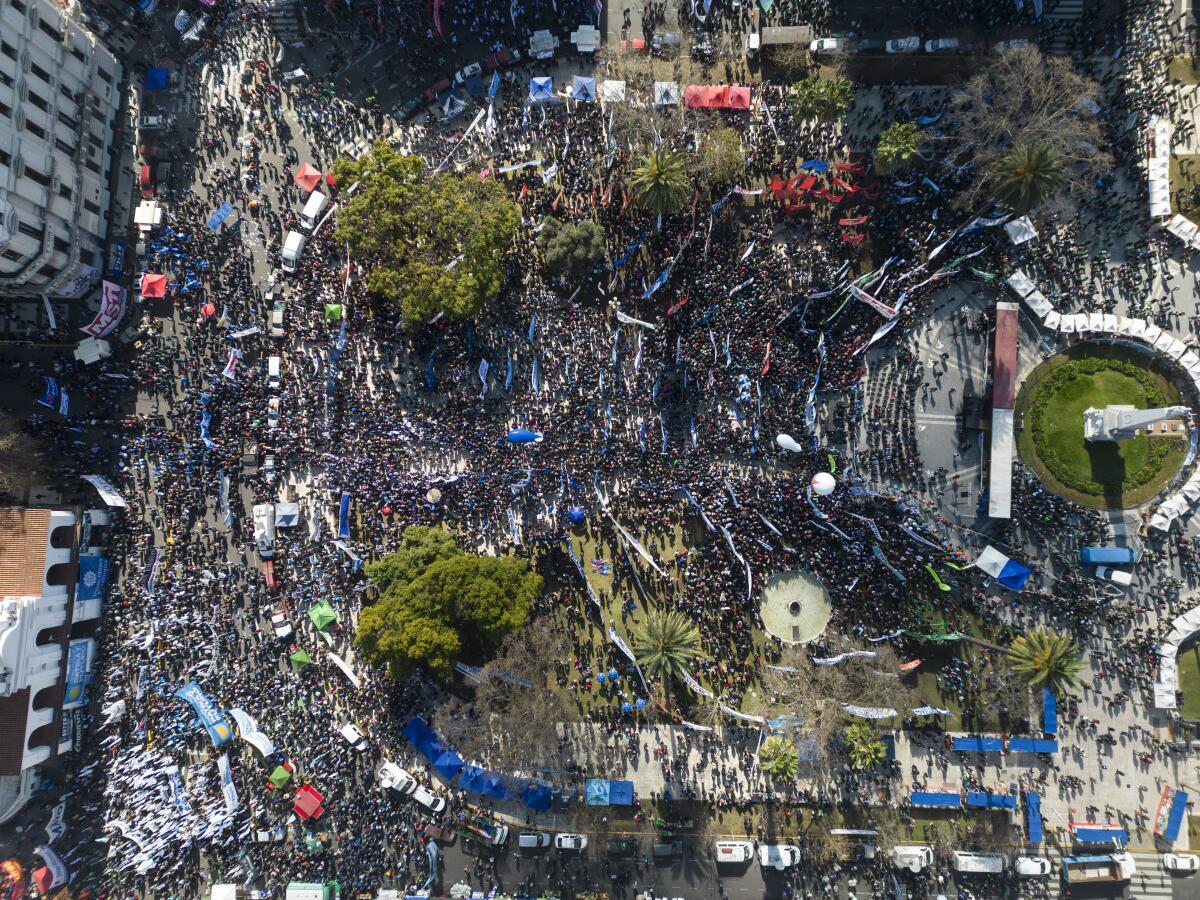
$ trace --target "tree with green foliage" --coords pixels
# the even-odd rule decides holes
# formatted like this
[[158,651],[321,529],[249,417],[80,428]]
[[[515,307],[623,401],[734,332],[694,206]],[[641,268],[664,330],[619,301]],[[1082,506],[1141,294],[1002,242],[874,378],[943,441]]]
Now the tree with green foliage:
[[815,72],[793,85],[788,97],[789,105],[794,115],[801,119],[819,118],[827,121],[841,118],[849,108],[853,100],[854,92],[853,83],[843,75],[838,74],[830,78],[823,78]]
[[865,769],[875,766],[885,758],[886,748],[874,727],[868,723],[858,722],[847,727],[844,733],[843,742],[852,766],[859,769]]
[[660,144],[644,156],[640,165],[635,169],[632,180],[633,196],[639,207],[655,214],[664,215],[674,212],[682,206],[691,191],[684,156]]
[[881,133],[874,156],[877,171],[883,172],[901,168],[917,158],[917,151],[923,136],[921,129],[913,122],[894,122]]
[[758,751],[759,762],[762,771],[775,781],[780,782],[794,781],[798,775],[799,763],[799,754],[794,742],[781,735],[773,735],[763,742]]
[[365,567],[366,574],[382,594],[386,593],[394,582],[406,584],[415,580],[435,562],[464,554],[451,534],[439,528],[424,526],[409,526],[402,532],[400,544],[395,551]]
[[[439,312],[464,320],[476,315],[486,300],[496,296],[502,287],[505,258],[514,242],[521,217],[518,208],[497,180],[442,172],[427,172],[424,160],[399,153],[384,141],[375,142],[371,152],[358,159],[338,158],[332,170],[343,190],[336,231],[338,241],[348,244],[351,256],[368,267],[367,288],[399,304],[407,326],[417,328]],[[347,190],[357,184],[354,194]]]
[[654,612],[644,624],[635,629],[633,636],[633,648],[636,660],[648,676],[659,681],[665,690],[678,681],[694,662],[703,658],[704,654],[700,646],[700,634],[697,626],[678,610]]
[[703,135],[701,140],[697,169],[699,181],[711,190],[723,187],[734,183],[743,176],[746,170],[746,156],[739,133],[733,127],[721,126]]
[[1079,684],[1083,664],[1080,648],[1072,637],[1055,633],[1040,627],[1017,637],[1009,647],[1007,654],[1013,671],[1028,684],[1033,687],[1046,687],[1056,693]]
[[553,216],[547,215],[537,239],[537,243],[543,254],[547,271],[552,274],[570,277],[580,277],[590,272],[604,258],[606,250],[604,229],[597,221],[589,219],[576,223],[564,223]]
[[992,193],[995,198],[1011,207],[1016,213],[1022,215],[1037,208],[1060,189],[1065,180],[1062,160],[1052,146],[1046,142],[1017,146],[994,163],[991,172]]
[[377,603],[362,609],[355,643],[369,662],[386,667],[390,677],[402,677],[421,667],[440,675],[447,674],[460,654],[478,655],[497,645],[504,636],[526,625],[533,600],[542,592],[542,577],[529,570],[527,561],[513,557],[475,556],[450,547],[431,533],[435,529],[407,528],[396,560],[387,557],[369,567],[368,574],[387,585]]

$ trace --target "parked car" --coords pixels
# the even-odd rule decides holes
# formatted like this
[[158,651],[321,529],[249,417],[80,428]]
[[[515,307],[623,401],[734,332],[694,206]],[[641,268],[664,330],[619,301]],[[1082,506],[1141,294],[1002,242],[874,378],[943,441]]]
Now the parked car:
[[1049,859],[1042,857],[1015,857],[1014,862],[1014,869],[1017,875],[1024,877],[1039,877],[1049,875],[1053,867]]
[[423,785],[418,784],[412,794],[412,799],[433,813],[440,813],[446,808],[447,802],[445,798],[434,793]]
[[849,41],[844,38],[829,37],[817,39],[811,42],[809,48],[810,53],[816,56],[836,54],[844,52],[848,49]]
[[877,39],[861,39],[856,44],[856,50],[859,52],[876,52],[885,49],[885,42]]
[[275,430],[279,428],[280,410],[280,398],[273,397],[268,400],[267,421],[267,426],[268,430]]
[[137,126],[139,131],[156,131],[169,129],[173,127],[175,123],[175,118],[173,114],[167,113],[155,113],[143,115],[137,120]]
[[480,63],[476,62],[468,65],[464,67],[455,74],[454,81],[458,84],[462,84],[471,77],[479,75],[482,71],[482,67]]
[[348,723],[339,728],[339,734],[357,751],[363,751],[370,745],[366,737],[354,723]]
[[900,54],[913,53],[920,49],[920,40],[919,36],[910,36],[908,37],[896,38],[885,41],[884,46],[885,52],[891,54]]
[[995,45],[994,50],[996,53],[1001,54],[1010,50],[1023,48],[1030,45],[1030,40],[1022,38],[1018,38],[1000,41]]
[[518,847],[521,849],[542,849],[548,847],[551,842],[551,835],[546,832],[522,832],[518,837]]
[[[272,338],[283,338],[285,335],[284,323],[285,319],[285,304],[282,300],[272,303],[269,331]],[[272,286],[265,298],[269,303],[274,295],[274,288]]]
[[626,838],[622,838],[609,841],[605,851],[606,856],[613,858],[632,858],[637,854],[638,848],[637,840]]
[[763,844],[759,849],[759,858],[762,868],[773,868],[781,871],[797,864],[800,858],[800,850],[797,846],[784,844],[768,845]]
[[955,50],[959,48],[960,42],[958,38],[949,37],[951,38],[944,38],[927,40],[924,45],[925,52],[930,53],[942,52]]
[[405,797],[410,797],[417,788],[417,783],[414,777],[405,770],[393,763],[385,761],[377,772],[377,778],[380,786],[386,790],[390,789]]
[[575,833],[559,833],[554,836],[554,844],[556,849],[561,850],[584,851],[588,845],[588,839],[586,835]]
[[715,857],[718,864],[738,864],[746,862],[752,859],[754,851],[753,843],[746,841],[716,841],[715,846]]
[[271,626],[276,639],[281,640],[287,640],[293,633],[293,629],[289,621],[284,613],[281,609],[276,608],[272,610],[271,621]]
[[1133,576],[1131,572],[1126,571],[1104,566],[1096,566],[1095,575],[1098,579],[1104,580],[1123,587],[1127,587],[1132,584]]
[[652,855],[654,859],[659,860],[678,858],[683,856],[683,842],[679,840],[671,842],[659,843],[654,844],[652,848]]
[[1163,856],[1163,866],[1165,870],[1172,872],[1183,873],[1200,871],[1200,855],[1188,854],[1168,853]]

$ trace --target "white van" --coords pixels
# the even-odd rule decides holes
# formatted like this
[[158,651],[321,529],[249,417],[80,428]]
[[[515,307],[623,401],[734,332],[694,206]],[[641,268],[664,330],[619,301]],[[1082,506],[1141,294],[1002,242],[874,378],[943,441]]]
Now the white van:
[[281,385],[281,357],[273,355],[268,358],[268,388],[271,390],[278,390]]
[[738,841],[716,841],[715,846],[715,853],[717,864],[737,864],[744,863],[752,859],[754,850],[752,842],[746,841]]
[[305,235],[296,231],[289,231],[286,236],[281,254],[281,268],[285,273],[293,274],[297,271],[306,241]]
[[1095,575],[1097,579],[1108,581],[1123,587],[1127,587],[1131,586],[1133,579],[1133,574],[1127,571],[1103,566],[1097,566],[1095,570]]
[[764,845],[759,846],[759,858],[762,868],[773,868],[781,871],[798,864],[800,857],[800,850],[796,845],[778,844]]
[[1007,858],[1001,854],[953,851],[952,860],[952,866],[956,872],[971,874],[1000,874],[1006,869]]
[[892,851],[893,861],[898,868],[902,868],[912,872],[918,873],[931,866],[933,862],[933,852],[931,847],[916,845],[896,845]]
[[273,558],[274,554],[275,532],[275,513],[273,504],[256,504],[253,508],[254,537],[256,549],[264,560]]
[[339,728],[339,733],[348,744],[357,751],[365,750],[368,746],[368,741],[366,737],[357,726],[352,723],[348,723]]
[[309,197],[301,214],[301,224],[307,231],[312,231],[329,201],[328,196],[316,189]]

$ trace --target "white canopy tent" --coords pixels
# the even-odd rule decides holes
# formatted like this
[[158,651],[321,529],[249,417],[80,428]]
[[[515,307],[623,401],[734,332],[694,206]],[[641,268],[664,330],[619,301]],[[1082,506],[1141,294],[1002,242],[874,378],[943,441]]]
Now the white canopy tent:
[[1054,307],[1039,290],[1035,289],[1026,296],[1022,298],[1034,314],[1039,320],[1044,319],[1050,312],[1054,311]]
[[1126,318],[1122,317],[1119,322],[1118,331],[1121,335],[1134,338],[1143,338],[1145,331],[1145,321],[1141,319]]
[[1018,296],[1023,299],[1036,289],[1036,287],[1029,277],[1021,270],[1017,269],[1006,279],[1007,283]]
[[1103,332],[1103,313],[1097,312],[1088,313],[1088,320],[1087,331],[1094,333],[1098,333]]
[[1038,233],[1027,216],[1012,220],[1003,226],[1011,242],[1015,245],[1020,245],[1030,240],[1038,235]]
[[1052,310],[1044,317],[1043,324],[1047,329],[1058,330],[1060,326],[1062,317],[1060,313]]
[[1109,334],[1114,334],[1118,333],[1118,316],[1111,313],[1105,313],[1103,316],[1102,332]]
[[654,84],[654,105],[659,106],[678,105],[680,101],[680,95],[678,83],[671,81],[656,81]]

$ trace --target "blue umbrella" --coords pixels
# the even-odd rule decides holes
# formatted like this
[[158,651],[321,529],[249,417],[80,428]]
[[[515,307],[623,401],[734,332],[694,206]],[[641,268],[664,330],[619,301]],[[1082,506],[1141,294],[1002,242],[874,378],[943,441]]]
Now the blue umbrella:
[[622,712],[627,714],[632,712],[633,706],[627,701],[622,703]]
[[573,524],[580,524],[586,519],[586,512],[584,508],[580,506],[570,506],[567,511],[567,517]]
[[517,429],[510,431],[507,435],[507,439],[514,444],[525,444],[539,442],[543,439],[542,433],[532,431],[528,429]]
[[614,668],[608,671],[608,678],[612,681],[616,682],[619,678],[619,672]]
[[607,676],[603,673],[599,673],[597,676],[597,681],[601,684],[605,684],[607,680]]
[[646,700],[643,698],[638,698],[636,701],[636,705],[637,709],[642,710],[646,707]]

